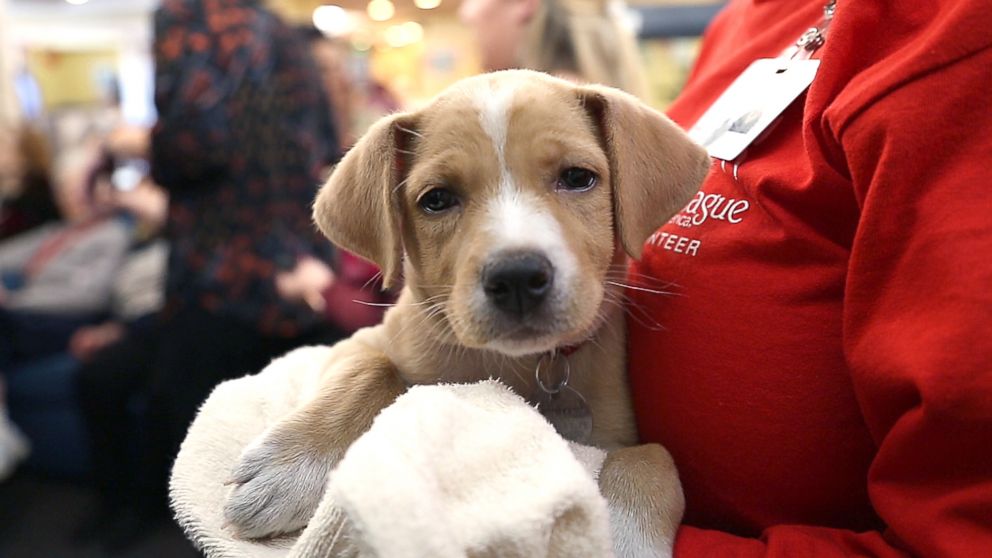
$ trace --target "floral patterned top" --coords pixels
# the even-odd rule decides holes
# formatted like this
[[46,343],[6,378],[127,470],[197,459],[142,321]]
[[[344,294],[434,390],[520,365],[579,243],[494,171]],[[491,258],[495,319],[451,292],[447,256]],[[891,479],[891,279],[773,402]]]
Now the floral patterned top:
[[167,312],[189,305],[242,319],[266,334],[290,337],[301,333],[321,320],[306,304],[285,302],[275,291],[274,276],[278,271],[294,267],[299,256],[310,254],[329,261],[333,248],[312,226],[311,208],[324,168],[340,156],[328,103],[304,39],[254,0],[164,0],[155,17],[156,103],[160,118],[152,133],[152,178],[170,192],[170,208],[166,231],[171,247],[167,284]]

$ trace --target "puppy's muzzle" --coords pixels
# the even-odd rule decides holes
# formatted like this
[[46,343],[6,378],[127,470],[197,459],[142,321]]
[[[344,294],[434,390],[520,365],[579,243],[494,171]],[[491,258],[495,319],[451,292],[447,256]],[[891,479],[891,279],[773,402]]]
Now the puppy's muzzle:
[[533,314],[544,304],[553,286],[554,268],[546,256],[536,252],[517,252],[494,257],[483,269],[481,275],[482,286],[487,299],[491,305],[509,317],[520,320]]

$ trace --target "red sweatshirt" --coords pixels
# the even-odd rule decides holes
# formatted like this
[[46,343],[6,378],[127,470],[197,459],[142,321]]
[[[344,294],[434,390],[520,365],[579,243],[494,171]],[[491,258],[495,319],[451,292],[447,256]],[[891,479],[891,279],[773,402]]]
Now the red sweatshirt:
[[[642,440],[663,443],[676,459],[687,498],[687,513],[676,543],[676,557],[799,556],[992,556],[992,11],[987,0],[839,0],[814,83],[767,134],[734,162],[715,164],[698,198],[650,239],[643,260],[632,266],[630,280],[676,292],[677,297],[631,291],[630,371]],[[775,57],[821,17],[824,0],[733,0],[707,32],[698,65],[670,116],[688,128],[755,58]]]

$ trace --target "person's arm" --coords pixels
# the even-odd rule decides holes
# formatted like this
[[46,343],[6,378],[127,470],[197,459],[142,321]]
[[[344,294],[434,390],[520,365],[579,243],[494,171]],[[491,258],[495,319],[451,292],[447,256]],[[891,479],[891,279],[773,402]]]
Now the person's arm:
[[70,338],[68,348],[71,355],[80,361],[87,362],[98,352],[123,339],[127,330],[123,323],[116,321],[108,321],[97,325],[84,326],[76,330]]
[[866,480],[873,506],[887,527],[883,531],[859,533],[811,526],[782,525],[770,528],[757,540],[683,526],[676,541],[675,557],[897,556],[968,557],[992,555],[992,255],[992,192],[989,162],[992,158],[992,117],[986,93],[992,49],[964,57],[890,91],[836,131],[863,214],[854,241],[845,296],[844,343],[854,386],[866,422],[879,448]]

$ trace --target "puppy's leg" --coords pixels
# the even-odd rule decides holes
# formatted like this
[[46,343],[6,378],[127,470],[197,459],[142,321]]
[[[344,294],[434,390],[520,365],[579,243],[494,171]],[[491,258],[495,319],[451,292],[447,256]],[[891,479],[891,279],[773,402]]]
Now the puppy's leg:
[[609,505],[614,548],[617,558],[667,558],[671,556],[676,530],[681,522],[684,509],[684,497],[673,460],[667,451],[658,444],[647,444],[613,451],[609,454],[603,465],[599,479],[600,489]]
[[407,388],[392,363],[381,353],[370,350],[354,352],[331,366],[316,396],[290,415],[277,423],[246,448],[233,471],[231,481],[235,485],[224,508],[225,519],[238,535],[245,538],[257,538],[296,531],[306,525],[316,509],[324,492],[328,474],[354,440],[368,430],[379,411],[393,402]]

